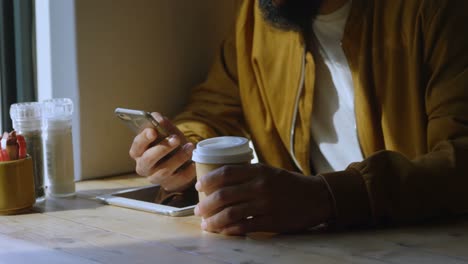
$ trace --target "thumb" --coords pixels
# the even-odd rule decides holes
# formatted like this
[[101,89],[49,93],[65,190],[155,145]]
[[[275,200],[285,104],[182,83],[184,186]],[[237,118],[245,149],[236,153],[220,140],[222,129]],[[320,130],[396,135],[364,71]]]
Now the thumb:
[[177,135],[181,140],[182,144],[185,144],[187,141],[184,134],[166,117],[157,112],[153,112],[152,115],[160,125],[167,135],[165,136],[173,135]]

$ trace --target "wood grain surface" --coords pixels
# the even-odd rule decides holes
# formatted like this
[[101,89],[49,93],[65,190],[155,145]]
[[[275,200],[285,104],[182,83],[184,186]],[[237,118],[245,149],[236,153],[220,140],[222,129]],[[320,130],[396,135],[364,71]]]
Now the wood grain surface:
[[302,234],[286,235],[252,234],[245,237],[229,237],[204,232],[199,229],[200,219],[194,216],[186,217],[169,217],[101,204],[93,198],[98,195],[131,187],[142,186],[148,184],[146,180],[132,175],[77,183],[78,195],[72,199],[56,199],[48,198],[44,203],[36,205],[31,213],[13,216],[0,216],[0,263],[10,264],[23,263],[43,264],[60,263],[66,264],[111,263],[115,264],[126,263],[240,263],[244,264],[279,263],[462,263],[468,263],[468,218],[416,226],[377,230],[365,230],[331,233],[318,230],[312,230]]

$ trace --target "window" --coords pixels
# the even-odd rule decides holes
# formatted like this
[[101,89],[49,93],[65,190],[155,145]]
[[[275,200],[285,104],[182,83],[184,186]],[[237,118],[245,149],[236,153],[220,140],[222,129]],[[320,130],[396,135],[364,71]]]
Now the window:
[[9,0],[0,0],[0,93],[1,131],[6,130],[10,131],[12,128],[9,112],[10,105],[17,102],[21,102],[34,101],[36,97],[35,93],[34,84],[35,83],[33,57],[34,38],[33,33],[33,5],[32,0],[23,0],[19,1]]

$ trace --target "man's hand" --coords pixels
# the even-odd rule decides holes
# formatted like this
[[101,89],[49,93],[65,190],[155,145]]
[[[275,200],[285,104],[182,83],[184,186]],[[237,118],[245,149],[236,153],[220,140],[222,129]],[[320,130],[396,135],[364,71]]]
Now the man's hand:
[[225,166],[213,171],[200,179],[196,185],[197,190],[204,192],[208,196],[195,207],[195,214],[203,217],[202,228],[207,231],[220,233],[228,235],[241,235],[251,232],[285,232],[298,231],[312,227],[325,222],[331,217],[332,205],[329,192],[325,182],[321,177],[313,176],[308,177],[292,172],[259,164],[253,165]]
[[[136,171],[139,175],[148,177],[149,181],[154,184],[159,184],[168,191],[181,191],[190,186],[196,176],[194,163],[181,168],[181,166],[191,159],[194,146],[192,143],[188,143],[182,132],[175,127],[170,121],[162,116],[158,113],[152,113],[153,117],[170,133],[169,137],[165,139],[155,146],[149,147],[152,142],[158,137],[157,132],[153,129],[147,128],[135,137],[129,152],[130,156],[136,161]],[[172,153],[176,148],[180,148],[174,153]],[[171,157],[167,156],[171,152]]]

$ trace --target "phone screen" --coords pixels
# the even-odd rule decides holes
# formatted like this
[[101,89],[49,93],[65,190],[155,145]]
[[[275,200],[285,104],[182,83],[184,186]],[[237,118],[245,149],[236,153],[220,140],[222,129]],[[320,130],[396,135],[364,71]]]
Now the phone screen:
[[137,200],[147,202],[154,203],[159,191],[160,187],[161,186],[152,186],[154,187],[135,190],[124,192],[114,194],[114,196]]
[[156,130],[158,134],[157,139],[150,145],[152,146],[157,144],[167,137],[168,135],[167,131],[156,121],[150,113],[144,111],[138,110],[129,109],[121,108],[117,108],[115,111],[115,115],[121,120],[136,134],[141,133],[144,129],[148,128],[152,128]]
[[152,203],[160,204],[178,208],[183,208],[194,205],[194,201],[188,200],[186,198],[178,197],[174,196],[180,194],[176,193],[169,193],[165,192],[161,193],[160,186],[151,186],[153,187],[144,188],[137,190],[135,190],[124,192],[117,193],[113,195],[116,196],[135,200]]
[[170,216],[177,216],[175,217],[193,215],[194,208],[196,203],[194,199],[187,200],[183,203],[176,204],[172,203],[168,204],[164,203],[156,203],[161,190],[159,185],[145,186],[147,187],[133,188],[128,190],[124,190],[108,194],[97,196],[96,198],[107,204],[142,211]]
[[157,130],[158,134],[162,134],[163,136],[167,135],[167,134],[157,121],[153,117],[150,113],[144,111],[121,108],[117,108],[115,111],[116,116],[121,120],[136,134],[140,133],[142,131],[146,128],[153,128]]

